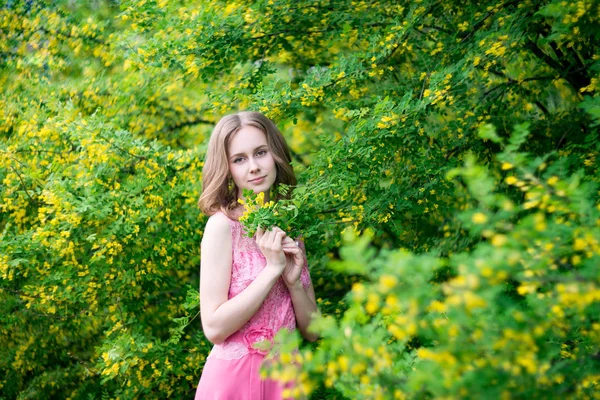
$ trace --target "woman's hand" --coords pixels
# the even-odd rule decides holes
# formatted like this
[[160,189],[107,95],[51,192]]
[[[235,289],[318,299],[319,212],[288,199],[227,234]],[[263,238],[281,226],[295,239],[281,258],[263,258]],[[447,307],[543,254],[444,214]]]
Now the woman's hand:
[[287,265],[287,258],[283,248],[283,242],[286,237],[286,233],[278,227],[273,227],[273,229],[265,232],[260,226],[256,232],[256,241],[260,250],[267,260],[267,267],[273,270],[277,275],[281,275]]
[[286,266],[282,274],[282,278],[287,286],[290,287],[300,284],[301,286],[300,277],[302,268],[304,264],[304,255],[302,250],[298,245],[298,243],[289,237],[285,237],[282,242],[283,251],[286,257]]

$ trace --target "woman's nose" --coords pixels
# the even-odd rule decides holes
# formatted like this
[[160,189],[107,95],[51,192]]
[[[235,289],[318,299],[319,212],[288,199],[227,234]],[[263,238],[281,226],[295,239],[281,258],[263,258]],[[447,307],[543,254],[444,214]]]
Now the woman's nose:
[[258,164],[254,158],[250,158],[249,161],[249,168],[251,172],[255,172],[259,170],[259,168]]

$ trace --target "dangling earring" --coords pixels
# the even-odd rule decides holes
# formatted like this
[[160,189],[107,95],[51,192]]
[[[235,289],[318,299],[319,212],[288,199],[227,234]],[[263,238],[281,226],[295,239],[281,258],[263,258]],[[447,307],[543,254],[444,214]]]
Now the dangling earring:
[[237,202],[237,195],[238,195],[236,186],[234,181],[231,176],[228,179],[228,192],[232,198],[233,202]]
[[237,205],[237,196],[235,192],[235,186],[232,178],[230,175],[227,179],[227,190],[228,204],[228,208],[231,209],[235,208]]

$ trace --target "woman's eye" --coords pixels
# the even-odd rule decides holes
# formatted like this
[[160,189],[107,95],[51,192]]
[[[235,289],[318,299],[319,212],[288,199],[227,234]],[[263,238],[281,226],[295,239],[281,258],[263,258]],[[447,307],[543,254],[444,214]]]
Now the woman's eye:
[[233,161],[233,163],[238,163],[242,161],[244,159],[240,157],[237,158],[236,157]]
[[257,156],[261,156],[266,154],[266,150],[259,150],[256,154]]

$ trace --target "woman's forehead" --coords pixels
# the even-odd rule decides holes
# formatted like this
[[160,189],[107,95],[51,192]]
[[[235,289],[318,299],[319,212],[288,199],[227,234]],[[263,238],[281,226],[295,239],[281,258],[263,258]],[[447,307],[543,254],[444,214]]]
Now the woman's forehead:
[[229,154],[236,154],[242,152],[252,151],[258,147],[268,144],[265,133],[261,130],[252,126],[243,126],[240,130],[233,135],[229,143]]

